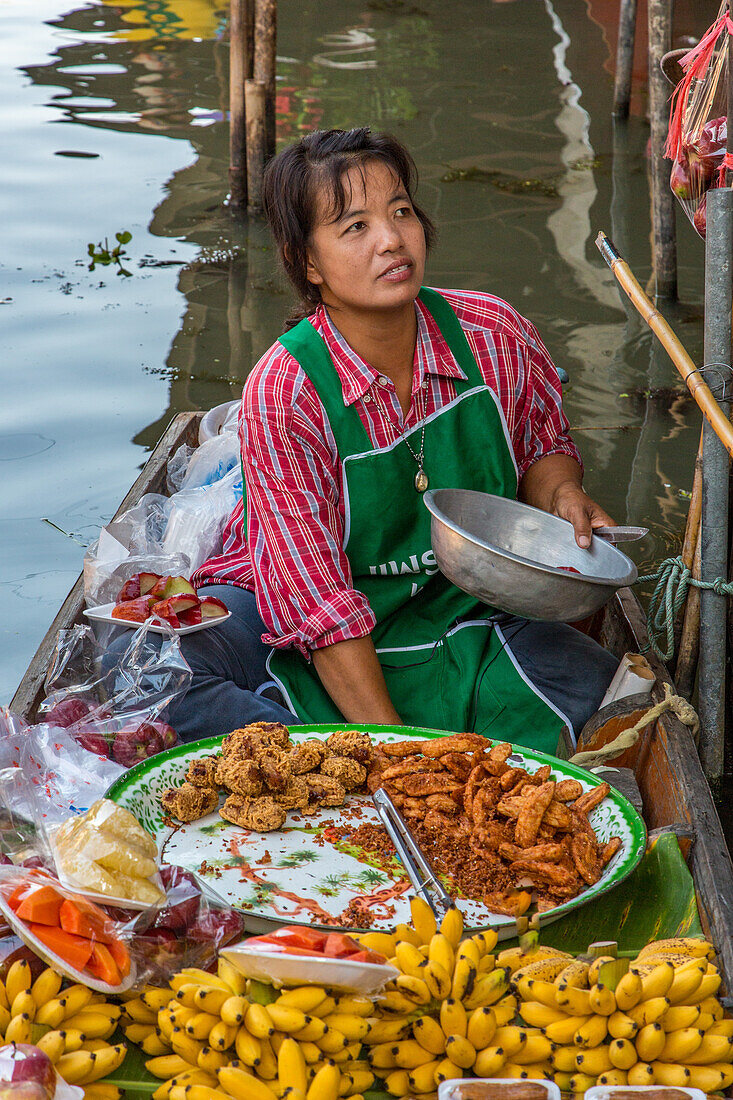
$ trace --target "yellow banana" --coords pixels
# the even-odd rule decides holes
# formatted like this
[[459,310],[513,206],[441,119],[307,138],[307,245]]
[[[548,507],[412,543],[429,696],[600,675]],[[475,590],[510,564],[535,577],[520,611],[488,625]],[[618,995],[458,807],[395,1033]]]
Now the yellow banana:
[[231,1063],[231,1058],[227,1053],[215,1051],[211,1048],[205,1045],[200,1049],[197,1059],[197,1064],[200,1069],[215,1075],[217,1070],[223,1066]]
[[236,1100],[276,1100],[276,1094],[266,1083],[238,1068],[233,1066],[223,1067],[217,1071],[217,1080],[223,1091]]
[[0,1005],[0,1037],[4,1036],[7,1027],[11,1019],[10,1011],[4,1005]]
[[463,934],[464,923],[461,912],[455,905],[447,911],[441,922],[439,930],[441,934],[445,936],[453,948],[457,948]]
[[707,1094],[729,1088],[733,1080],[733,1070],[729,1063],[703,1066],[689,1066],[690,1077],[689,1082],[690,1087],[699,1089]]
[[324,1023],[330,1028],[334,1028],[345,1035],[349,1042],[362,1041],[369,1031],[369,1025],[366,1018],[352,1014],[339,1013],[335,1013],[324,1018]]
[[229,1049],[234,1043],[238,1030],[237,1026],[231,1026],[226,1024],[221,1020],[213,1026],[208,1037],[208,1045],[215,1050],[221,1051]]
[[396,937],[392,934],[381,932],[370,932],[355,936],[361,945],[380,954],[388,958],[394,955],[394,950],[396,942]]
[[209,986],[215,988],[224,989],[228,988],[227,982],[221,978],[202,969],[190,967],[184,968],[171,978],[169,983],[174,990],[176,981],[182,984],[189,982],[193,982],[200,986]]
[[382,1010],[391,1013],[402,1015],[407,1015],[414,1011],[414,1003],[397,990],[390,990],[380,995],[379,1005]]
[[200,1011],[185,1022],[184,1029],[187,1035],[196,1040],[201,1041],[207,1039],[214,1025],[219,1022],[219,1017],[208,1013],[204,1011]]
[[574,1074],[570,1073],[554,1072],[552,1075],[552,1080],[562,1092],[571,1092],[571,1084]]
[[414,1002],[415,1005],[426,1005],[430,1003],[432,999],[432,994],[430,989],[424,980],[407,974],[400,974],[395,981],[395,989]]
[[707,1034],[702,1037],[700,1044],[690,1053],[681,1058],[675,1059],[689,1066],[694,1066],[716,1063],[730,1063],[733,1052],[733,1044],[730,1039],[723,1035],[711,1035]]
[[30,991],[37,1009],[58,995],[62,984],[62,977],[50,967],[45,969],[33,983]]
[[557,1046],[553,1052],[551,1058],[551,1062],[554,1069],[560,1072],[574,1074],[577,1070],[577,1064],[576,1059],[579,1052],[577,1047],[573,1046]]
[[496,1018],[498,1028],[510,1024],[516,1015],[517,1007],[517,999],[511,994],[503,997],[492,1003],[492,1010]]
[[725,1019],[713,1023],[708,1027],[707,1032],[708,1035],[723,1035],[730,1039],[733,1039],[733,1019]]
[[230,1100],[228,1094],[209,1085],[196,1084],[190,1083],[184,1086],[178,1085],[173,1087],[169,1093],[169,1100]]
[[141,1050],[149,1056],[160,1056],[170,1052],[171,1048],[169,1043],[162,1035],[159,1029],[156,1029],[140,1041]]
[[439,963],[435,960],[428,959],[423,974],[423,978],[433,998],[440,1000],[444,999],[450,995],[452,984],[452,970],[448,971]]
[[590,1019],[590,1017],[564,1016],[563,1019],[545,1026],[544,1030],[548,1039],[555,1043],[562,1045],[572,1044],[577,1030]]
[[395,955],[397,961],[397,965],[402,972],[413,977],[422,977],[422,972],[427,960],[424,957],[414,945],[406,941],[401,941],[396,944]]
[[247,980],[244,974],[230,962],[221,955],[219,955],[217,966],[217,972],[219,980],[223,983],[229,994],[242,995],[246,992],[246,986]]
[[276,1003],[264,1006],[266,1011],[270,1018],[272,1024],[276,1030],[289,1034],[301,1030],[308,1024],[310,1017],[300,1010],[291,1006],[280,1005]]
[[642,1027],[636,1036],[634,1042],[639,1059],[644,1062],[653,1063],[659,1056],[664,1048],[666,1040],[665,1032],[659,1023],[655,1022]]
[[589,984],[589,967],[588,963],[577,960],[573,960],[558,974],[554,980],[554,984],[558,987],[563,986],[572,986],[578,988],[587,988]]
[[[409,1021],[405,1019],[384,1019],[375,1017],[368,1020],[370,1027],[365,1042],[370,1045],[392,1041],[396,1041],[403,1037],[405,1032],[410,1025]],[[415,1022],[416,1024],[431,1017],[422,1017]]]
[[122,1044],[107,1048],[103,1051],[91,1052],[80,1050],[62,1055],[55,1067],[58,1074],[70,1085],[90,1083],[113,1072],[123,1062],[126,1052],[126,1047]]
[[160,988],[149,987],[140,993],[140,999],[145,1006],[150,1009],[156,1014],[162,1008],[166,1007],[171,998],[171,992],[169,988],[164,989]]
[[75,984],[62,991],[60,1000],[64,1008],[64,1018],[67,1020],[75,1015],[92,1002],[93,993],[92,990],[80,984]]
[[[468,1017],[466,1035],[468,1039],[477,1050],[481,1050],[492,1043],[497,1027],[496,1016],[493,1009],[487,1006],[483,1006],[474,1010]],[[417,1039],[417,1020],[413,1026],[413,1030]]]
[[37,1007],[36,1002],[30,991],[24,990],[17,994],[12,1002],[9,1010],[12,1017],[18,1016],[26,1014],[32,1022],[36,1015]]
[[639,1029],[640,1025],[624,1012],[617,1011],[608,1018],[608,1032],[613,1038],[624,1039],[633,1039]]
[[395,1063],[397,1067],[409,1070],[433,1060],[433,1055],[427,1051],[415,1040],[407,1039],[394,1044],[393,1051]]
[[198,1060],[198,1056],[204,1044],[192,1038],[182,1029],[178,1028],[174,1028],[171,1038],[171,1045],[173,1052],[186,1060],[191,1066],[196,1067]]
[[[302,1029],[292,1033],[293,1037],[302,1042],[302,1040],[316,1042],[320,1041],[326,1033],[327,1027],[323,1020],[316,1016],[306,1017],[308,1022]],[[410,1012],[415,1007],[408,1002]]]
[[131,1020],[137,1023],[156,1023],[157,1010],[149,1006],[143,1001],[142,997],[127,1000],[124,1005],[124,1013]]
[[440,1025],[445,1035],[456,1035],[465,1037],[467,1033],[468,1019],[467,1014],[462,1002],[453,998],[449,998],[442,1002],[439,1015]]
[[513,1058],[515,1054],[523,1048],[527,1041],[528,1037],[526,1030],[514,1025],[505,1025],[507,1026],[498,1027],[493,1038],[493,1044],[502,1048],[506,1058],[509,1059]]
[[410,901],[411,918],[413,926],[422,944],[428,944],[437,930],[437,925],[435,917],[431,908],[423,898],[418,896],[411,896]]
[[373,1069],[380,1070],[389,1070],[395,1068],[397,1065],[395,1058],[396,1050],[396,1043],[392,1041],[387,1041],[374,1045],[369,1052],[369,1060]]
[[477,1076],[482,1077],[491,1077],[500,1076],[500,1071],[504,1065],[506,1060],[506,1055],[502,1048],[497,1046],[489,1046],[478,1051],[474,1064],[473,1069]]
[[121,1100],[122,1095],[122,1091],[119,1087],[103,1082],[89,1084],[84,1087],[84,1100]]
[[245,1026],[248,1032],[253,1036],[257,1038],[266,1038],[273,1034],[275,1029],[271,1018],[263,1005],[255,1003],[251,1003],[247,1008],[244,1021]]
[[451,1034],[446,1037],[445,1053],[451,1062],[463,1069],[468,1069],[473,1065],[476,1058],[476,1049],[465,1036],[455,1034]]
[[531,1027],[545,1028],[555,1023],[567,1021],[569,1017],[565,1012],[556,1008],[551,1008],[537,1001],[530,1001],[521,1003],[520,1014],[524,1022]]
[[340,1087],[340,1095],[345,1096],[353,1096],[356,1094],[360,1094],[372,1088],[375,1082],[375,1076],[369,1069],[361,1069],[349,1068],[348,1071],[342,1071],[342,1075]]
[[30,993],[33,985],[32,971],[27,958],[14,961],[9,968],[5,978],[5,992],[8,1003],[6,1007],[11,1006],[18,994],[24,992]]
[[481,932],[476,933],[473,938],[478,942],[479,941],[483,944],[485,953],[492,953],[498,941],[498,932],[494,929],[488,929]]
[[435,1019],[426,1015],[416,1020],[413,1025],[413,1034],[416,1041],[428,1052],[436,1056],[444,1054],[446,1038],[444,1031]]
[[456,959],[466,958],[478,970],[482,957],[477,944],[471,939],[466,939],[460,943],[456,951]]
[[477,967],[466,958],[457,958],[453,973],[451,989],[451,998],[462,1001],[471,995],[477,976]]
[[522,1048],[511,1056],[513,1063],[521,1065],[526,1065],[548,1061],[555,1047],[551,1041],[541,1034],[527,1036],[527,1040]]
[[[703,1050],[703,1041],[707,1038],[703,1030],[693,1027],[676,1030],[665,1035],[665,1042],[659,1054],[653,1059],[671,1063],[690,1064],[693,1055]],[[705,1058],[703,1054],[703,1062],[717,1061],[715,1057]]]
[[218,1017],[224,1004],[236,995],[230,993],[229,990],[216,989],[211,987],[200,986],[193,996],[194,1007],[198,1010]]
[[59,1027],[64,1021],[64,1006],[60,998],[54,998],[37,1009],[35,1021],[37,1023],[55,1029]]
[[198,1011],[195,998],[202,986],[189,980],[180,984],[175,991],[176,1000],[183,1006],[193,1011]]
[[[124,1033],[126,1039],[135,1044],[140,1045],[150,1036],[156,1034],[156,1027],[153,1025],[134,1022],[122,1025]],[[165,1053],[165,1051],[158,1051],[155,1053]]]
[[242,1024],[245,1018],[246,1013],[250,1003],[246,997],[242,996],[232,995],[222,1004],[219,1010],[219,1016],[224,1023],[229,1026],[238,1026]]
[[307,1076],[305,1059],[297,1041],[288,1037],[283,1042],[277,1055],[278,1069],[278,1082],[284,1088],[292,1087],[305,1094],[307,1089]]
[[683,1003],[692,1004],[700,1004],[709,998],[713,997],[717,992],[721,984],[722,979],[720,973],[709,971],[702,979],[700,984],[691,996],[685,998]]
[[[553,955],[541,958],[536,958],[541,952],[535,952],[524,965],[512,971],[512,977],[516,980],[523,978],[530,978],[553,982],[556,977],[564,970],[568,960],[566,955]],[[502,966],[500,954],[497,958],[497,965]]]
[[[333,1054],[337,1053],[347,1046],[348,1040],[345,1034],[335,1027],[327,1027],[322,1037],[315,1042],[325,1054]],[[275,1038],[273,1035],[273,1043]]]
[[590,1088],[594,1086],[596,1082],[596,1078],[582,1073],[575,1073],[570,1080],[570,1091],[577,1096],[582,1095]]
[[666,997],[660,996],[646,1000],[642,1000],[638,1005],[633,1008],[629,1009],[626,1015],[630,1017],[640,1028],[659,1020],[670,1006],[670,1003]]
[[602,1016],[591,1016],[587,1021],[579,1026],[574,1037],[574,1043],[577,1047],[588,1048],[596,1047],[605,1040],[608,1033],[608,1027],[607,1025],[608,1017]]
[[616,1068],[614,1068],[599,1075],[597,1084],[602,1086],[613,1087],[623,1086],[627,1084],[627,1071]]
[[595,1048],[581,1051],[576,1056],[576,1064],[579,1071],[590,1076],[596,1077],[615,1068],[610,1058],[609,1047],[602,1045]]
[[682,1087],[689,1086],[690,1080],[690,1071],[686,1066],[668,1063],[654,1062],[650,1064],[654,1077],[654,1083],[667,1086],[676,1087]]
[[637,1062],[638,1058],[635,1046],[629,1040],[623,1039],[615,1039],[608,1045],[608,1055],[613,1067],[620,1070],[627,1071]]
[[599,983],[599,979],[603,966],[608,963],[614,963],[617,961],[615,956],[611,955],[596,956],[589,965],[588,976],[589,988],[595,984]]
[[436,1085],[435,1077],[436,1071],[441,1062],[441,1059],[434,1059],[434,1060],[408,1071],[408,1080],[411,1087],[417,1094],[432,1093]]
[[513,983],[522,1000],[526,1002],[538,1002],[547,1007],[557,1010],[558,1006],[557,1000],[558,988],[554,983],[535,979],[522,978],[513,982]]
[[669,1008],[660,1019],[660,1022],[666,1032],[671,1032],[684,1028],[695,1027],[700,1015],[700,1008],[696,1005],[678,1005]]
[[408,1070],[398,1069],[400,1070],[394,1070],[386,1075],[384,1083],[387,1090],[392,1096],[399,1097],[407,1096],[411,1089],[409,1078]]
[[[282,991],[276,1003],[283,1006],[296,1008],[308,1015],[326,1000],[327,996],[325,988],[318,986],[303,986]],[[371,1007],[371,1002],[366,1002]]]
[[587,1016],[593,1013],[590,998],[590,990],[571,986],[557,987],[556,1001],[557,1007],[562,1009],[567,1013],[571,1015]]
[[274,1081],[277,1077],[277,1058],[273,1045],[274,1035],[271,1039],[264,1039],[260,1040],[261,1049],[260,1058],[256,1071],[258,1076],[263,1079],[269,1081]]
[[667,961],[653,966],[648,972],[643,972],[647,968],[642,964],[632,964],[630,971],[640,973],[642,987],[640,1001],[644,1001],[665,996],[675,977],[675,968],[671,962]]
[[538,1080],[545,1079],[551,1068],[548,1063],[542,1063],[535,1065],[530,1065],[518,1064],[507,1062],[502,1071],[503,1076],[510,1079],[527,1080],[535,1079]]
[[[237,1057],[246,1067],[255,1067],[260,1063],[262,1055],[262,1045],[263,1039],[250,1034],[246,1027],[239,1027],[235,1040],[235,1049]],[[223,1056],[224,1052],[220,1050],[214,1052]]]
[[590,988],[589,997],[591,1009],[594,1013],[605,1016],[611,1016],[617,1009],[617,1002],[613,991],[609,988],[601,984],[595,984]]
[[333,1011],[343,1013],[357,1015],[363,1017],[368,1017],[372,1015],[373,1009],[373,1003],[371,999],[367,997],[354,994],[337,997]]
[[508,975],[506,969],[496,969],[475,979],[472,991],[463,998],[465,1006],[469,1011],[482,1006],[492,1006],[505,997],[508,987]]
[[631,1008],[635,1007],[642,998],[642,981],[640,976],[629,969],[621,978],[616,986],[615,993],[615,997],[618,1010],[625,1013]]
[[[337,1066],[329,1063],[320,1068],[310,1083],[306,1096],[306,1100],[338,1100],[339,1094],[340,1072]],[[247,1096],[247,1100],[259,1100],[259,1098]]]
[[713,945],[704,939],[696,937],[677,937],[677,938],[655,941],[642,948],[638,955],[638,961],[648,955],[671,952],[686,955],[690,957],[703,957],[712,959],[715,953]]
[[653,1085],[655,1081],[654,1071],[651,1065],[647,1063],[639,1061],[634,1064],[627,1072],[627,1081],[629,1085],[635,1087],[640,1085],[642,1086]]
[[693,959],[688,963],[676,969],[673,981],[666,995],[672,1005],[685,1002],[694,996],[704,980],[707,969],[707,959]]
[[5,1043],[18,1043],[29,1044],[32,1040],[32,1023],[28,1014],[22,1014],[12,1018],[6,1029],[5,1038]]
[[96,1048],[98,1042],[103,1048],[107,1045],[101,1040],[90,1040],[87,1044],[85,1035],[79,1030],[74,1028],[64,1029],[65,1045],[65,1053],[69,1053],[77,1051],[83,1048],[88,1051]]
[[47,1032],[37,1040],[36,1044],[48,1057],[52,1063],[56,1063],[65,1051],[65,1035],[63,1031],[59,1030],[53,1030]]

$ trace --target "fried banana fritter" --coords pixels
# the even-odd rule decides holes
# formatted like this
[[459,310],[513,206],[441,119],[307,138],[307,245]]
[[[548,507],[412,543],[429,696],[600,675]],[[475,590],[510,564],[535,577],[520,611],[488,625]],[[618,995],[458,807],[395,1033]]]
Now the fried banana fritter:
[[327,756],[329,751],[325,743],[316,739],[310,739],[294,747],[290,753],[290,763],[292,775],[302,775],[309,772],[316,771]]
[[290,753],[283,749],[269,748],[258,751],[255,758],[263,778],[266,787],[277,793],[284,791],[291,777]]
[[368,764],[372,755],[372,745],[369,735],[352,730],[336,732],[330,735],[325,743],[333,755],[349,757],[364,765]]
[[161,803],[165,811],[172,816],[183,822],[190,822],[206,816],[217,807],[219,799],[218,792],[210,788],[197,787],[188,782],[184,782],[180,788],[171,788],[163,792],[161,799]]
[[219,785],[216,778],[218,764],[220,759],[218,755],[214,755],[192,760],[189,764],[188,770],[185,779],[195,787],[217,789]]
[[365,767],[354,759],[344,756],[333,755],[321,763],[321,774],[330,776],[338,780],[347,791],[354,790],[365,782],[367,773]]
[[273,796],[278,805],[282,806],[287,810],[300,809],[304,809],[308,806],[309,800],[309,791],[305,776],[290,776],[285,788],[280,792]]
[[304,777],[308,790],[309,807],[315,808],[318,804],[329,808],[342,805],[345,799],[346,792],[344,786],[335,778],[331,776],[317,773],[311,773]]
[[258,763],[254,760],[231,756],[225,756],[220,759],[216,773],[217,783],[223,788],[249,798],[256,798],[264,792],[264,779]]
[[244,798],[233,793],[227,799],[219,811],[221,817],[241,827],[255,831],[264,832],[278,829],[285,823],[287,811],[272,798],[267,796],[250,799]]

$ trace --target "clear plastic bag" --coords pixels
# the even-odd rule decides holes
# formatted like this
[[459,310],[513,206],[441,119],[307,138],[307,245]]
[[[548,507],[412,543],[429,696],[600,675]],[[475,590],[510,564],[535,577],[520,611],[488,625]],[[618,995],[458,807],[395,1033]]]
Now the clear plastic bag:
[[188,689],[192,673],[181,652],[179,638],[162,620],[155,624],[164,631],[163,636],[150,630],[151,622],[142,624],[131,636],[125,649],[120,653],[101,647],[89,625],[78,625],[67,631],[60,631],[46,678],[46,697],[39,710],[46,722],[63,727],[83,747],[101,757],[110,756],[125,768],[176,744],[176,733],[166,721],[169,704]]
[[670,187],[699,235],[704,238],[706,233],[706,203],[708,189],[725,186],[726,169],[733,168],[733,158],[726,153],[727,129],[728,39],[733,30],[733,22],[728,11],[728,0],[723,0],[717,18],[696,46],[679,60],[685,75],[676,87],[671,103],[669,130],[665,153],[673,162],[670,180]]
[[222,431],[222,433],[204,442],[196,450],[184,444],[173,454],[167,465],[167,479],[169,487],[174,491],[211,485],[221,480],[234,468],[239,468],[241,457],[239,439],[236,431]]
[[219,948],[242,938],[244,927],[242,917],[192,872],[173,865],[162,865],[160,872],[168,900],[162,908],[145,910],[127,925],[126,930],[136,967],[138,983],[166,984],[170,975],[186,967],[213,968]]

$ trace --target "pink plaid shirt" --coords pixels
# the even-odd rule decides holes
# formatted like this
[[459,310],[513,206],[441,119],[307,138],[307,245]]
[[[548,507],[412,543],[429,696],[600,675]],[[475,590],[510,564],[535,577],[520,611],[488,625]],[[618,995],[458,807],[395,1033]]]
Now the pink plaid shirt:
[[[297,647],[305,656],[313,649],[370,634],[376,620],[365,596],[353,586],[349,561],[343,549],[344,519],[341,465],[332,432],[316,390],[296,360],[277,341],[254,367],[244,387],[240,420],[240,435],[247,492],[246,532],[241,500],[225,527],[222,554],[207,561],[193,576],[195,586],[223,582],[255,591],[259,612],[268,630],[262,641],[274,647]],[[456,312],[485,381],[500,399],[520,478],[535,461],[550,454],[566,454],[580,463],[561,405],[561,389],[556,370],[534,327],[502,300],[483,292],[441,291]],[[404,419],[392,381],[374,370],[350,348],[322,306],[308,319],[326,342],[342,384],[345,405],[354,405],[375,448],[386,447],[455,397],[454,378],[465,378],[428,310],[417,300],[418,328],[410,410]]]

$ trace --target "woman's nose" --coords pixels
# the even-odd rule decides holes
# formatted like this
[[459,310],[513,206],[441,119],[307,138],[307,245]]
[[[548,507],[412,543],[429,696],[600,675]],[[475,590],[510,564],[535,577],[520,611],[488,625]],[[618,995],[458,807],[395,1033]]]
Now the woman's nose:
[[380,251],[393,251],[401,246],[403,242],[400,228],[391,220],[381,223],[379,228],[378,245]]

